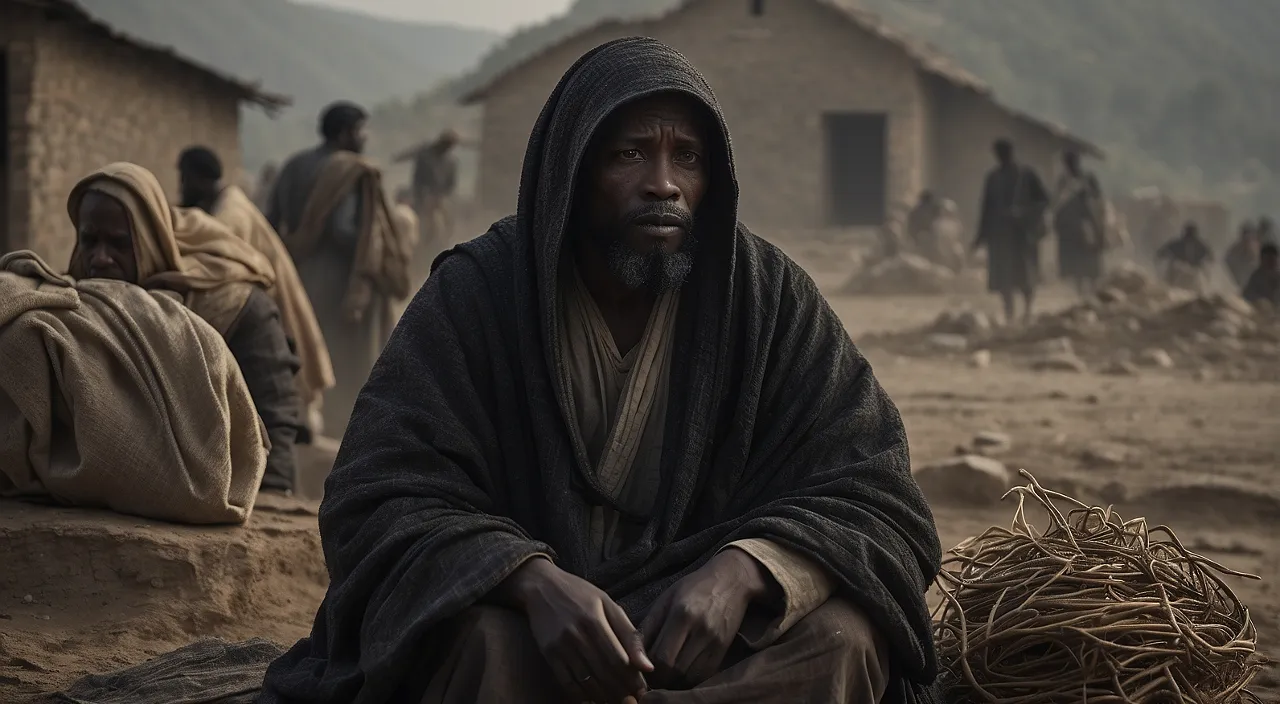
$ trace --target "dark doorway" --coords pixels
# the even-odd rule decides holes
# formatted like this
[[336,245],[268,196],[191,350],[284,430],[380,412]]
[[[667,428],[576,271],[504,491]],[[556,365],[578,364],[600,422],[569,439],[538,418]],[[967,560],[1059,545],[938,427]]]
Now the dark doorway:
[[9,205],[10,201],[10,141],[9,116],[10,108],[9,99],[10,93],[7,54],[0,48],[0,253],[11,251],[15,246],[10,230],[11,226]]
[[887,181],[887,115],[880,113],[829,113],[824,116],[828,180],[829,222],[835,226],[878,226],[884,223],[886,215]]

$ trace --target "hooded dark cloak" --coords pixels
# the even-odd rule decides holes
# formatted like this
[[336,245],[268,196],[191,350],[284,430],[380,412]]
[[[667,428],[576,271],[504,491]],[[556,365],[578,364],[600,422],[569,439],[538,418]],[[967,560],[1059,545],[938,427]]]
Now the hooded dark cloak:
[[[733,539],[765,537],[808,555],[836,578],[840,595],[861,607],[891,645],[896,680],[886,701],[931,701],[936,665],[924,595],[939,567],[941,552],[930,509],[911,477],[902,419],[810,278],[783,254],[736,223],[737,189],[727,128],[710,87],[682,55],[652,39],[631,38],[604,44],[580,58],[553,92],[533,129],[523,168],[517,214],[495,224],[487,234],[443,254],[402,318],[358,399],[320,509],[320,530],[332,583],[309,636],[269,668],[263,702],[418,702],[436,660],[449,648],[447,622],[499,585],[527,556],[541,552],[607,591],[637,622],[659,595]],[[571,401],[559,374],[558,277],[579,165],[598,126],[621,105],[660,92],[679,92],[703,105],[712,121],[711,187],[698,213],[700,247],[679,303],[660,496],[636,543],[613,560],[590,566],[585,506],[609,505],[566,422]]]

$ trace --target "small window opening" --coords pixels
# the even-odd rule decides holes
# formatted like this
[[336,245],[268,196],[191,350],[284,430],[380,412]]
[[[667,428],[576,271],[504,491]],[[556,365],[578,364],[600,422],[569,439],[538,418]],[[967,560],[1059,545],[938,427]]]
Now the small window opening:
[[758,17],[764,15],[765,4],[765,0],[751,0],[751,14]]

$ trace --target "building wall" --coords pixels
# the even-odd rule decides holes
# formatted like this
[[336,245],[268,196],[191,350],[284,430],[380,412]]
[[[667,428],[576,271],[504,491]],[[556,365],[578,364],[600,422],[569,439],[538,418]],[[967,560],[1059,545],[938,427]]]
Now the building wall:
[[196,143],[208,146],[221,156],[226,171],[233,172],[240,164],[237,97],[209,76],[190,67],[148,55],[127,44],[90,34],[69,23],[44,21],[35,35],[35,55],[30,104],[25,116],[27,139],[25,175],[12,190],[16,199],[26,199],[28,209],[23,246],[34,249],[57,267],[67,260],[75,242],[66,211],[66,197],[76,182],[91,170],[115,161],[132,161],[153,171],[172,199],[177,193],[176,159],[181,149]]
[[35,59],[35,35],[37,28],[34,7],[15,6],[3,6],[3,20],[0,24],[0,49],[5,55],[7,68],[6,85],[8,93],[2,98],[7,109],[4,122],[8,127],[7,134],[0,135],[0,139],[6,139],[7,168],[0,167],[0,252],[19,247],[24,238],[20,233],[26,233],[30,207],[23,189],[21,197],[11,185],[25,183],[28,177],[28,131],[26,124],[30,101]]
[[742,196],[741,217],[748,224],[760,227],[799,229],[822,228],[827,222],[827,167],[822,117],[825,112],[872,112],[888,114],[888,197],[890,204],[913,198],[924,184],[924,138],[929,124],[924,111],[924,87],[915,66],[903,52],[881,39],[854,27],[839,12],[815,2],[771,2],[762,17],[751,16],[749,0],[704,0],[657,20],[587,33],[512,71],[491,87],[485,102],[480,191],[484,207],[500,211],[514,210],[521,162],[531,127],[551,90],[566,69],[586,50],[617,36],[647,35],[668,43],[687,55],[708,79],[725,111],[734,145]]

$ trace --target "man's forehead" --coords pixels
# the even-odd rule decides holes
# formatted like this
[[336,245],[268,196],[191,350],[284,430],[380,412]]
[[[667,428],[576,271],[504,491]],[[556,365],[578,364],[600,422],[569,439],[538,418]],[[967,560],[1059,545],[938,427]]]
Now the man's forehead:
[[706,109],[700,102],[690,96],[678,93],[665,93],[640,99],[621,106],[609,116],[602,128],[603,133],[616,134],[630,130],[640,130],[657,126],[672,126],[690,132],[695,136],[704,137],[706,122]]

